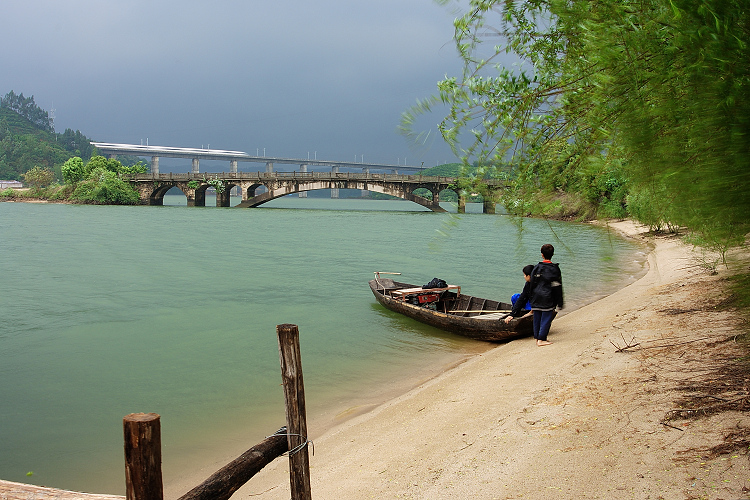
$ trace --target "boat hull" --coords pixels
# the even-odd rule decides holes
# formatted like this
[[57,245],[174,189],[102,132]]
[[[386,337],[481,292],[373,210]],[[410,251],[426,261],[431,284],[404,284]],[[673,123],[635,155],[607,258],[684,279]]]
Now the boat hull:
[[[504,318],[511,309],[510,304],[449,292],[444,292],[435,309],[413,304],[400,298],[392,297],[389,293],[404,288],[413,288],[413,285],[388,281],[394,286],[383,286],[383,280],[371,280],[369,284],[372,292],[376,299],[383,307],[439,329],[473,339],[491,342],[501,342],[532,335],[533,331],[533,321],[531,317],[515,318],[506,325]],[[480,319],[490,314],[492,319]],[[450,312],[458,310],[463,312]]]

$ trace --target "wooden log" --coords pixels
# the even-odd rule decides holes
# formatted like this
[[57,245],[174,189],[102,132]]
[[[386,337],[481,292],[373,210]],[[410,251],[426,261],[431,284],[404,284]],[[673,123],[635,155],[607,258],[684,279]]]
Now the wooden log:
[[264,467],[283,454],[288,451],[287,430],[283,426],[276,434],[269,437],[251,448],[240,456],[212,475],[200,485],[194,488],[178,499],[180,500],[226,500]]
[[291,495],[291,500],[311,500],[311,495],[305,401],[298,327],[292,324],[277,325],[277,330],[283,387],[285,395],[288,436]]
[[126,483],[126,500],[163,500],[163,488],[161,466],[161,452],[160,415],[153,413],[136,413],[127,415],[123,419]]
[[32,499],[37,500],[125,500],[124,496],[115,495],[84,493],[57,489],[7,481],[0,480],[0,499],[5,500],[28,500]]

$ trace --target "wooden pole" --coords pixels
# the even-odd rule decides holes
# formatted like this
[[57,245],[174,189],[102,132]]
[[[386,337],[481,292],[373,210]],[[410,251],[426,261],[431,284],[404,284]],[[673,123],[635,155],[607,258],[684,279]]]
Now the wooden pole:
[[182,496],[178,500],[226,500],[264,467],[270,463],[279,456],[288,451],[287,430],[283,426],[279,431],[253,447],[212,475],[203,483]]
[[123,419],[126,483],[126,500],[163,500],[163,488],[161,466],[161,452],[160,415],[153,413],[136,413],[127,415]]
[[311,500],[309,457],[307,442],[306,414],[298,326],[291,324],[277,325],[277,330],[283,387],[285,395],[288,436],[291,495],[291,500]]

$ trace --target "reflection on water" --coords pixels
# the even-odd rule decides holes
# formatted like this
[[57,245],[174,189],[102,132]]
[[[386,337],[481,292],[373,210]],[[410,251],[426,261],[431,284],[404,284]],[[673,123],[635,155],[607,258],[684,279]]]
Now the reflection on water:
[[0,262],[4,291],[0,298],[0,478],[77,490],[124,494],[121,417],[132,412],[156,412],[162,415],[164,474],[166,484],[218,457],[233,458],[282,425],[284,418],[275,325],[290,322],[299,325],[309,413],[320,429],[342,410],[384,398],[394,386],[409,387],[407,380],[422,379],[486,346],[415,322],[377,306],[367,284],[374,271],[401,271],[405,282],[425,283],[435,276],[462,285],[467,294],[505,300],[522,287],[521,267],[537,260],[541,243],[553,242],[564,274],[567,306],[574,307],[632,281],[644,269],[642,249],[597,227],[526,219],[520,227],[507,217],[478,214],[434,214],[409,202],[283,198],[272,203],[288,203],[296,208],[241,209],[162,207],[111,207],[0,203]]
[[[262,208],[294,208],[320,210],[384,211],[429,212],[427,208],[412,202],[404,200],[380,200],[349,198],[334,199],[326,198],[301,198],[295,194],[270,201],[262,205]],[[164,196],[164,206],[187,206],[187,199],[185,195],[179,194],[169,194]],[[465,209],[466,213],[483,213],[483,203],[466,203]],[[440,202],[441,207],[452,214],[457,212],[457,204],[448,202]],[[216,208],[216,195],[206,193],[206,208]],[[234,207],[241,202],[241,196],[230,196],[230,206]],[[502,206],[497,206],[498,214],[502,212]]]

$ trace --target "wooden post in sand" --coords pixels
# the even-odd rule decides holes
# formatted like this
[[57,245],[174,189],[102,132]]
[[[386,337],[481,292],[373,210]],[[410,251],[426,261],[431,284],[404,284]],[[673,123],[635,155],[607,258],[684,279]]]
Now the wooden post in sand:
[[126,481],[126,500],[163,500],[163,488],[161,466],[161,452],[160,415],[153,413],[132,413],[123,418]]
[[277,325],[277,330],[283,387],[285,396],[288,436],[291,495],[292,500],[311,500],[309,461],[305,403],[298,326],[291,324]]

